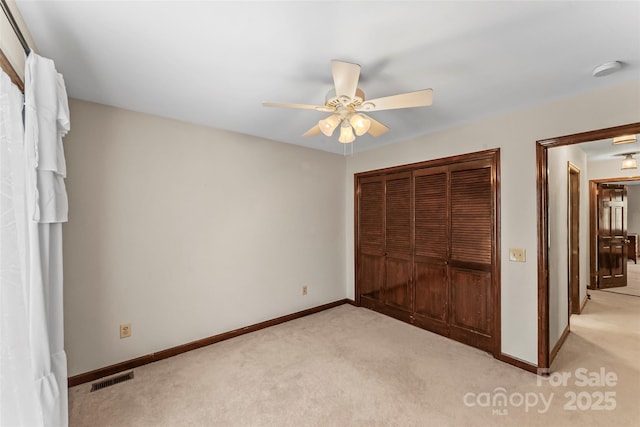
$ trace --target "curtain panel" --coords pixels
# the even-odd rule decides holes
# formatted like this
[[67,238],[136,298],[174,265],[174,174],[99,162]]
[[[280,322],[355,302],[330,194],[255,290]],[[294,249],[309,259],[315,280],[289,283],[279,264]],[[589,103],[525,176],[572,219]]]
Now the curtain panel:
[[68,426],[67,380],[67,363],[64,349],[63,302],[62,223],[67,221],[68,204],[65,186],[66,168],[62,139],[69,129],[69,114],[66,90],[62,76],[57,72],[53,61],[31,52],[25,64],[25,97],[3,71],[0,80],[1,119],[0,132],[1,143],[0,252],[0,425],[16,426]]

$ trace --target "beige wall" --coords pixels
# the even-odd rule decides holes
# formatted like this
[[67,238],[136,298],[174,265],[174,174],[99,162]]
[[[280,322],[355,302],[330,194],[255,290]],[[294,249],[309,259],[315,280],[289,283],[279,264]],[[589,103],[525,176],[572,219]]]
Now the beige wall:
[[628,232],[636,234],[640,233],[640,185],[628,185],[628,209],[627,228]]
[[568,161],[580,170],[580,182],[579,195],[580,199],[579,230],[579,296],[581,304],[586,297],[589,278],[589,205],[588,174],[586,154],[576,145],[571,145],[552,148],[548,150],[548,192],[549,256],[549,341],[551,350],[557,342],[568,325],[569,311],[569,286],[568,281],[569,273],[568,266],[569,260],[568,243]]
[[[345,222],[347,226],[345,245],[348,256],[347,273],[347,293],[351,298],[354,292],[353,237],[353,173],[385,167],[439,158],[497,147],[501,148],[501,240],[502,352],[537,365],[537,216],[535,146],[537,140],[636,122],[640,116],[640,81],[626,84],[566,99],[435,133],[390,146],[361,153],[347,160],[346,195],[346,211]],[[510,247],[525,248],[527,256],[526,263],[509,262],[508,251]]]
[[[345,157],[71,99],[71,131],[64,140],[68,170],[67,188],[70,202],[70,221],[64,225],[65,323],[65,343],[70,376],[346,297],[345,296],[344,207]],[[119,340],[119,323],[132,322],[133,337]],[[308,296],[300,294],[303,283],[309,286]]]

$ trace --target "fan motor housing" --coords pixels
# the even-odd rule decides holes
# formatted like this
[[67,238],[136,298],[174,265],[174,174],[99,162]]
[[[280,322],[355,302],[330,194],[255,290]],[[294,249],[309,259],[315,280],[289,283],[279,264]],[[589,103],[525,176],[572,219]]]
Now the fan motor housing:
[[354,98],[350,99],[346,96],[336,96],[335,89],[331,89],[327,94],[325,98],[325,105],[329,107],[334,107],[336,108],[341,107],[352,108],[354,109],[362,105],[365,99],[365,93],[360,88],[356,88],[356,90]]

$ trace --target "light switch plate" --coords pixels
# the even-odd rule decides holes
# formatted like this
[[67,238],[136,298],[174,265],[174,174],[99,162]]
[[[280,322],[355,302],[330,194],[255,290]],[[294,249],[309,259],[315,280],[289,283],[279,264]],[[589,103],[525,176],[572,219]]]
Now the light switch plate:
[[509,251],[509,259],[510,261],[519,262],[525,262],[526,260],[526,253],[524,248],[510,248]]

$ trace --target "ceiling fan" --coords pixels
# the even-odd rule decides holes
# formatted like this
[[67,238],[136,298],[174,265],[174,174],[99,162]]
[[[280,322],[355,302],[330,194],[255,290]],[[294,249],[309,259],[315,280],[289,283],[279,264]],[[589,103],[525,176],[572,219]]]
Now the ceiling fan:
[[329,117],[321,120],[316,125],[306,132],[303,136],[313,136],[322,133],[330,137],[339,125],[340,131],[339,142],[344,143],[350,143],[354,141],[356,135],[361,136],[367,133],[375,137],[379,136],[387,132],[389,128],[364,113],[386,110],[428,106],[432,104],[433,93],[432,89],[426,89],[369,100],[365,100],[365,94],[358,86],[361,66],[357,64],[336,60],[331,62],[334,87],[326,96],[324,105],[315,105],[286,103],[262,102],[263,106],[270,107],[305,109],[323,112],[332,113]]

